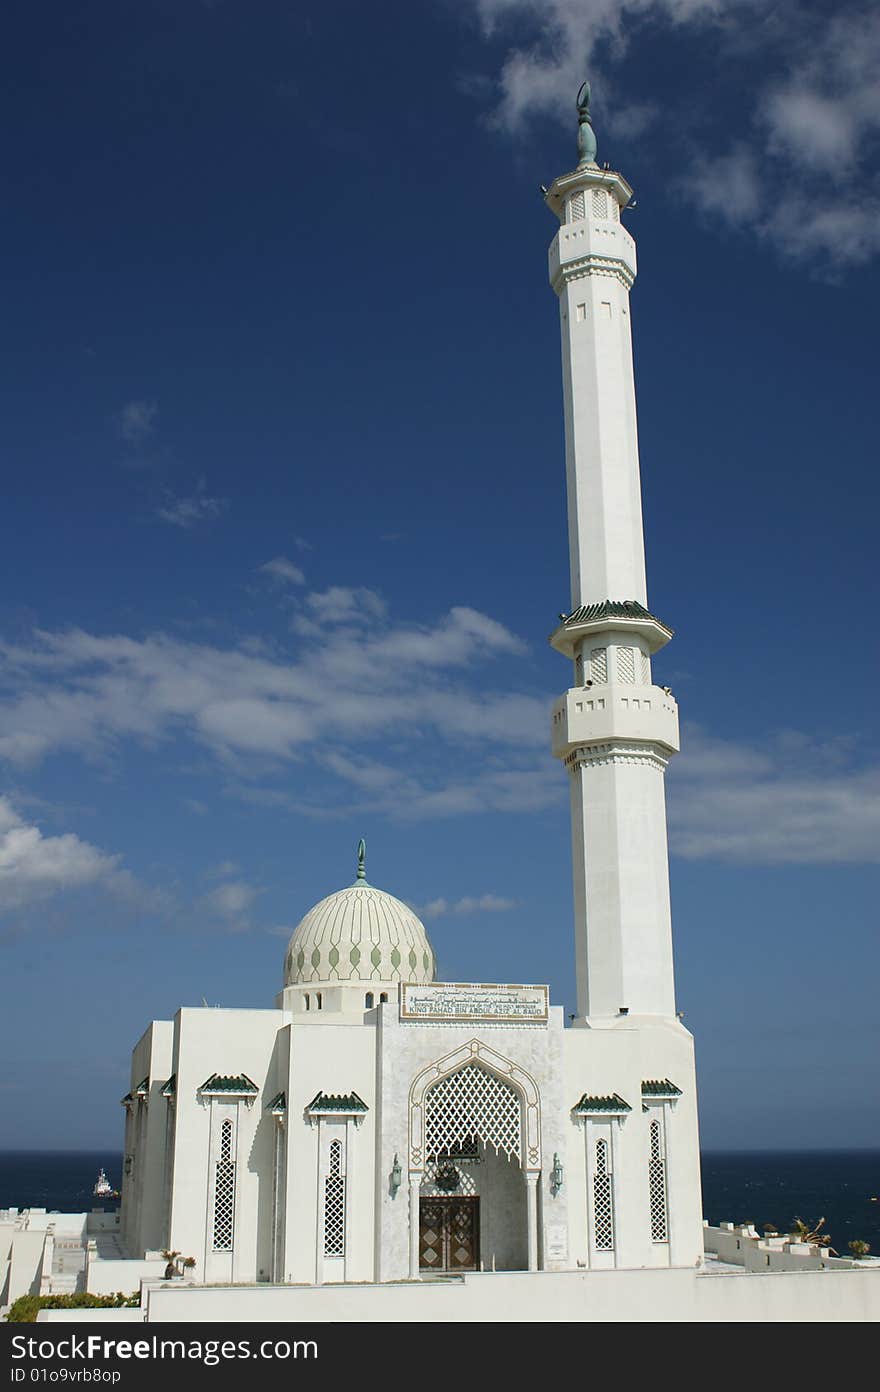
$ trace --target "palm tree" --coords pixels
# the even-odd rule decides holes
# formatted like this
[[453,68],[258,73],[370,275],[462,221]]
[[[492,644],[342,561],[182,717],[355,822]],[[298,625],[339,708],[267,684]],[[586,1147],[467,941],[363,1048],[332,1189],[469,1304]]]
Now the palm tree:
[[830,1235],[820,1232],[825,1222],[825,1217],[821,1218],[812,1226],[799,1217],[794,1217],[793,1222],[793,1228],[789,1235],[792,1240],[801,1243],[826,1248],[830,1255],[837,1255],[831,1244]]

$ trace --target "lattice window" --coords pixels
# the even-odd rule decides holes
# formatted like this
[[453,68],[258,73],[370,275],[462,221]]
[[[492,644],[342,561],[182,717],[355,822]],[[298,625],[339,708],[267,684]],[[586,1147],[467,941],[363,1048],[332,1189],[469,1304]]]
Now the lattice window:
[[635,662],[634,649],[627,647],[619,647],[616,651],[617,679],[622,683],[631,684],[635,682]]
[[324,1256],[344,1256],[345,1248],[345,1178],[341,1173],[342,1147],[340,1141],[335,1140],[330,1143],[329,1154],[329,1171],[325,1181],[324,1218]]
[[594,1175],[593,1179],[595,1247],[600,1251],[611,1251],[614,1247],[614,1235],[612,1181],[608,1168],[608,1144],[603,1138],[596,1142]]
[[646,685],[651,685],[651,674],[650,659],[647,654],[640,652],[641,677],[642,683]]
[[590,657],[590,674],[593,682],[603,684],[607,682],[608,669],[607,664],[607,648],[599,647],[592,650]]
[[620,220],[620,211],[618,203],[614,197],[609,197],[608,202],[609,215],[611,220],[618,221]]
[[583,191],[578,191],[573,196],[570,203],[571,211],[571,221],[583,220],[585,217],[585,197]]
[[495,1151],[519,1158],[521,1151],[521,1112],[519,1095],[511,1085],[476,1064],[469,1063],[432,1086],[425,1095],[425,1133],[427,1158],[433,1158],[473,1138],[477,1138]]
[[665,1243],[668,1239],[665,1161],[663,1153],[660,1122],[655,1119],[650,1122],[649,1175],[650,1207],[652,1241]]
[[233,1133],[233,1122],[228,1119],[222,1122],[220,1136],[220,1157],[216,1165],[213,1226],[213,1250],[232,1250],[234,1234],[235,1176],[236,1165],[232,1157]]
[[608,213],[608,200],[607,195],[603,190],[593,189],[591,195],[592,213],[594,217],[601,218],[607,217]]

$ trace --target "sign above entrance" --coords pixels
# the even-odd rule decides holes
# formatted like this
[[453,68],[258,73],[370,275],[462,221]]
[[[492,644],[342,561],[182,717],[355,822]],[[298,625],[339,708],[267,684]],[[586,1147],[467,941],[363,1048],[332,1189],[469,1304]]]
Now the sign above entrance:
[[400,1020],[423,1020],[448,1022],[487,1021],[510,1023],[545,1023],[548,1019],[548,987],[541,985],[450,983],[415,984],[404,983],[401,990]]

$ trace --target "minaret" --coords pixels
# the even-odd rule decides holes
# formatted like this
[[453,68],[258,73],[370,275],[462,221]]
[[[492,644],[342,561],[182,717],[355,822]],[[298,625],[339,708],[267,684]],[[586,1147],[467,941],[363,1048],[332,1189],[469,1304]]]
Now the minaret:
[[568,768],[571,785],[578,1019],[592,1024],[623,1014],[675,1017],[664,784],[665,765],[679,747],[677,704],[666,689],[652,685],[651,658],[673,634],[647,607],[629,299],[636,272],[635,244],[620,218],[633,193],[622,175],[596,163],[596,141],[589,114],[589,86],[585,83],[578,97],[578,166],[555,180],[545,200],[562,223],[549,252],[550,281],[560,301],[572,607],[550,638],[552,645],[574,662],[574,686],[555,704],[552,720],[553,752]]

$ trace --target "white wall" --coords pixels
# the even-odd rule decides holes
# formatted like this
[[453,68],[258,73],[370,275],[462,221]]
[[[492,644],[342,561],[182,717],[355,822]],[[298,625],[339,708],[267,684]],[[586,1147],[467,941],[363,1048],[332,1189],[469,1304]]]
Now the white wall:
[[880,1319],[880,1273],[857,1271],[713,1275],[684,1270],[656,1271],[472,1274],[447,1282],[418,1282],[384,1286],[260,1287],[234,1290],[187,1287],[145,1288],[149,1321],[214,1323],[288,1321],[345,1322],[583,1322],[587,1323],[636,1322],[855,1322]]
[[136,1045],[132,1054],[129,1091],[133,1091],[144,1079],[148,1078],[148,1096],[142,1100],[136,1100],[126,1109],[125,1130],[125,1159],[122,1186],[120,1233],[125,1248],[132,1257],[139,1257],[145,1249],[163,1246],[166,1240],[166,1197],[164,1184],[167,1104],[160,1091],[172,1072],[173,1024],[169,1021],[152,1021]]
[[[675,1266],[694,1267],[703,1255],[703,1239],[693,1038],[680,1023],[627,1016],[606,1024],[604,1028],[575,1028],[564,1031],[564,1109],[568,1126],[566,1153],[566,1185],[571,1213],[571,1265],[589,1265],[592,1259],[587,1243],[589,1183],[586,1167],[584,1125],[569,1113],[584,1093],[595,1096],[619,1094],[632,1108],[621,1123],[612,1123],[615,1152],[615,1265],[625,1267]],[[656,1244],[651,1238],[648,1181],[648,1126],[654,1112],[642,1113],[641,1081],[668,1078],[683,1091],[676,1104],[664,1104],[667,1150],[668,1243]]]
[[[183,1008],[175,1018],[172,1070],[177,1076],[174,1109],[174,1160],[170,1239],[171,1247],[196,1259],[195,1279],[249,1281],[268,1278],[271,1271],[271,1230],[275,1120],[264,1110],[267,1099],[286,1084],[278,1069],[279,1032],[285,1021],[280,1010],[223,1010],[208,1008]],[[224,1075],[246,1074],[262,1090],[252,1104],[242,1101],[237,1108],[237,1200],[234,1260],[226,1269],[227,1255],[213,1253],[209,1207],[213,1104],[199,1095],[200,1086],[215,1072]],[[217,1110],[234,1104],[219,1100]]]
[[155,1280],[163,1276],[166,1265],[165,1259],[160,1258],[152,1260],[94,1259],[89,1261],[86,1270],[86,1291],[96,1294],[114,1294],[120,1291],[127,1295],[138,1290],[142,1279],[150,1279]]

